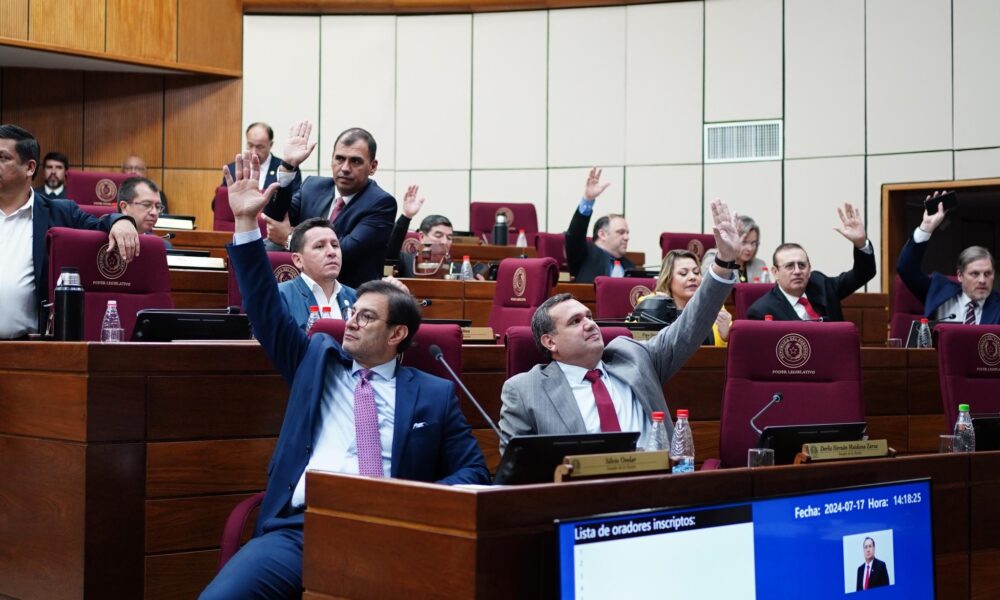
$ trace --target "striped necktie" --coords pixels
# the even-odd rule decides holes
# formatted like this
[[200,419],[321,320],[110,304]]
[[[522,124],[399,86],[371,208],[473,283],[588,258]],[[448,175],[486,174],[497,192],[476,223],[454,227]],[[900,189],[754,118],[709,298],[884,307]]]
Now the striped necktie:
[[968,325],[972,325],[976,324],[976,316],[975,314],[977,306],[977,302],[971,299],[967,304],[967,308],[965,317],[964,324]]

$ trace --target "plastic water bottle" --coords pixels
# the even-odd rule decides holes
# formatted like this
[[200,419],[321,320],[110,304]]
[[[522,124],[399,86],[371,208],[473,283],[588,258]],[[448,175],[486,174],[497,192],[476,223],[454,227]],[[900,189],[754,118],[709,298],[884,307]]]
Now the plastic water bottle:
[[519,233],[516,242],[516,247],[522,248],[526,248],[528,244],[527,245],[527,240],[524,228],[519,229]]
[[954,429],[954,435],[958,438],[956,451],[964,452],[974,452],[976,443],[975,440],[975,433],[970,412],[970,408],[968,404],[959,404],[959,414]]
[[61,272],[54,289],[54,336],[56,340],[65,341],[82,341],[84,332],[84,290],[81,285],[79,273],[77,267],[62,267]]
[[462,280],[469,281],[474,280],[474,276],[472,267],[469,255],[464,255],[462,264],[461,269],[461,273],[460,277]]
[[761,274],[760,281],[758,282],[763,283],[769,283],[771,282],[771,278],[770,271],[766,269],[764,269]]
[[692,434],[688,420],[688,409],[678,409],[676,421],[674,425],[674,433],[670,443],[670,458],[673,466],[672,473],[686,473],[694,471],[694,463],[695,449]]
[[624,277],[624,270],[621,264],[621,260],[615,260],[611,272],[611,277]]
[[101,337],[101,342],[122,342],[123,333],[120,318],[117,309],[117,303],[114,299],[107,302],[107,308],[102,322]]
[[508,227],[505,213],[499,212],[496,215],[496,220],[493,228],[492,241],[494,245],[508,245]]
[[321,312],[321,319],[332,319],[332,308],[329,306],[323,306]]
[[647,439],[642,449],[645,451],[664,451],[669,450],[669,438],[664,423],[665,413],[661,411],[656,411],[652,413],[652,425]]
[[764,317],[764,321],[773,321],[774,319],[773,315],[771,314],[766,314]]
[[317,306],[310,306],[309,311],[309,316],[307,322],[306,329],[306,333],[310,332],[315,324],[320,318],[319,307]]
[[917,348],[932,348],[932,337],[928,319],[926,318],[921,318],[917,338]]

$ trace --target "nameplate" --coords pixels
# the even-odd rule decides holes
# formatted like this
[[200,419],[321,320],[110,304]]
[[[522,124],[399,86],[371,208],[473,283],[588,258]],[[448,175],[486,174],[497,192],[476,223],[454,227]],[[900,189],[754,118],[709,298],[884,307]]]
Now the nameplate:
[[660,331],[644,330],[633,330],[632,335],[633,339],[641,341],[646,341],[651,339],[657,335]]
[[564,462],[556,468],[555,479],[558,482],[568,478],[599,477],[665,471],[669,469],[669,453],[665,451],[646,452],[640,451],[630,452],[568,456],[564,458]]
[[464,343],[487,342],[485,343],[497,343],[492,328],[488,327],[480,327],[472,326],[470,327],[462,327],[461,329]]
[[811,462],[820,461],[884,457],[889,456],[891,450],[885,438],[875,440],[834,442],[803,444],[802,453]]

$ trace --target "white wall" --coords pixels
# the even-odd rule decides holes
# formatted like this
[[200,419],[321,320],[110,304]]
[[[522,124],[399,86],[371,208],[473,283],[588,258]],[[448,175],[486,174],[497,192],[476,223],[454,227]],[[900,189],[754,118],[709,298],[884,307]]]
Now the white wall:
[[[335,134],[349,126],[368,127],[378,140],[379,183],[400,195],[408,184],[418,183],[427,202],[423,211],[448,214],[459,228],[467,227],[470,200],[535,202],[543,230],[563,231],[580,195],[589,166],[600,166],[611,185],[599,201],[598,212],[624,211],[632,229],[631,248],[646,252],[648,264],[658,263],[660,231],[705,231],[708,201],[718,196],[762,224],[762,256],[784,241],[804,242],[817,269],[835,273],[850,265],[848,244],[834,232],[837,206],[849,201],[864,208],[872,240],[879,250],[881,184],[894,182],[1000,176],[1000,82],[992,75],[1000,59],[1000,3],[995,0],[709,0],[566,10],[419,16],[245,16],[243,121],[265,120],[275,125],[278,154],[289,125],[301,119],[313,120],[319,145],[306,173],[327,174]],[[705,122],[784,118],[785,160],[708,166],[702,164],[702,127]],[[273,48],[297,48],[294,61]]]

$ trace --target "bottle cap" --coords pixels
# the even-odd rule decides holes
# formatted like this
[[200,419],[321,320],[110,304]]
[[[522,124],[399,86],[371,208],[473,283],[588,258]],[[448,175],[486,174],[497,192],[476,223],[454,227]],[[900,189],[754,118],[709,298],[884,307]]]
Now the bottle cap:
[[970,408],[969,404],[960,404],[958,408],[960,412],[969,412]]
[[615,260],[614,263],[615,266],[621,266],[621,261],[619,260]]
[[115,300],[108,300],[107,305],[109,307],[116,307],[117,305],[117,301]]
[[928,318],[921,318],[920,321],[921,325],[930,323],[929,322]]
[[677,417],[678,419],[683,418],[688,418],[689,414],[689,413],[688,409],[678,409],[677,412]]
[[769,314],[767,314],[764,316],[764,320],[767,321],[773,321],[773,315]]
[[525,229],[521,228],[519,230],[519,234],[521,234],[525,233]]
[[759,283],[761,282],[761,278],[759,276],[755,276],[757,277],[754,277],[754,283]]
[[314,305],[309,307],[310,312],[317,312],[319,311],[319,307]]
[[663,421],[665,418],[665,413],[662,411],[655,411],[653,412],[652,413],[652,419],[654,422],[659,421]]
[[463,255],[463,262],[468,261],[470,261],[470,256],[468,255]]

